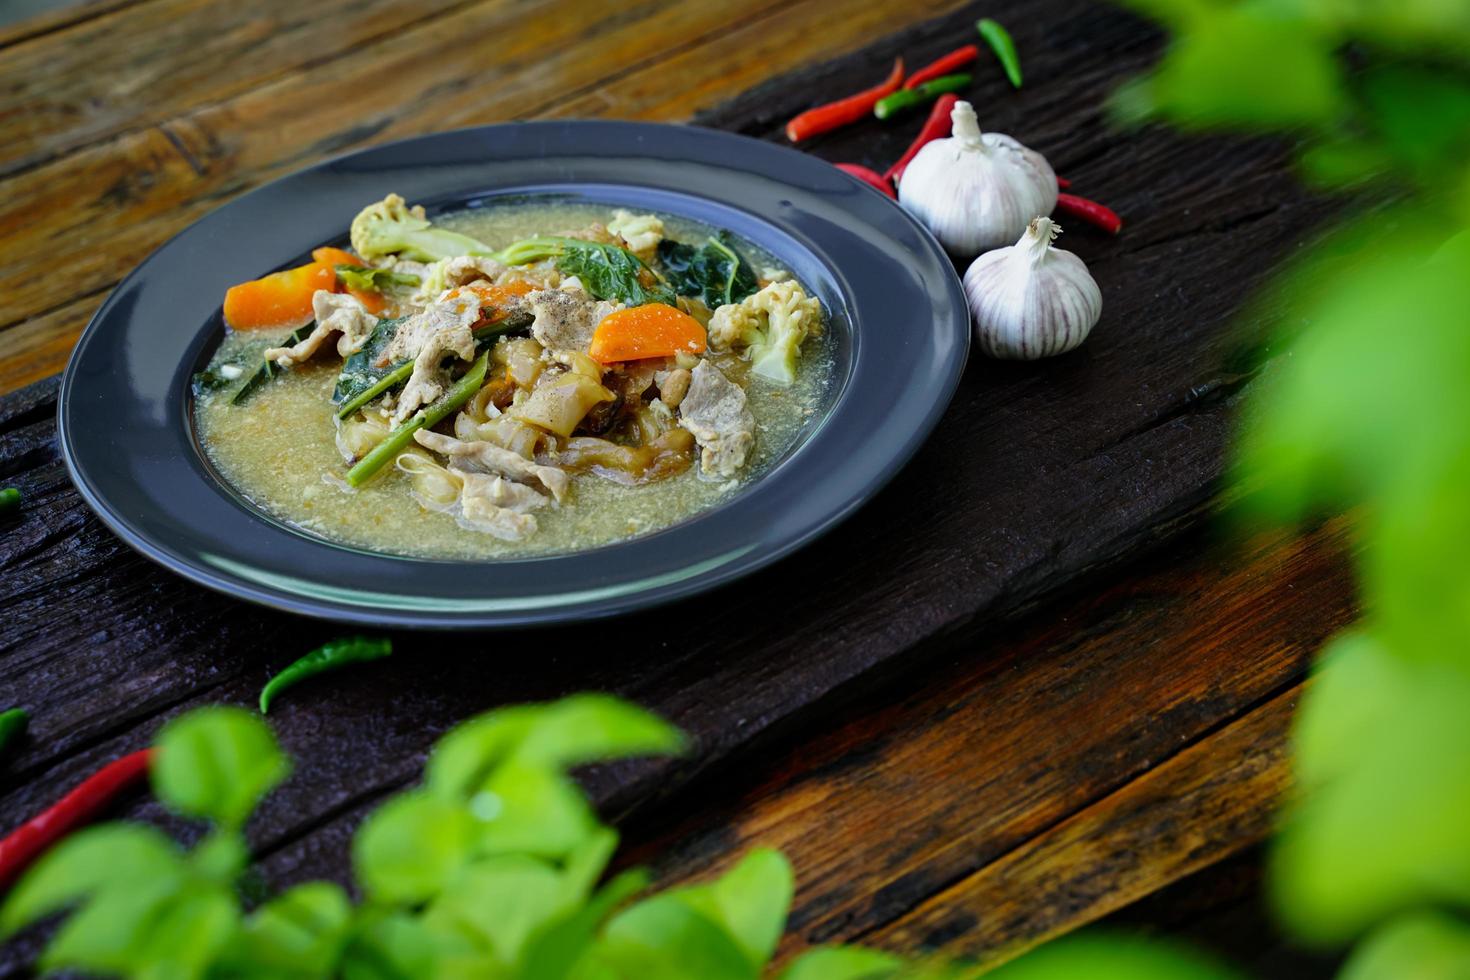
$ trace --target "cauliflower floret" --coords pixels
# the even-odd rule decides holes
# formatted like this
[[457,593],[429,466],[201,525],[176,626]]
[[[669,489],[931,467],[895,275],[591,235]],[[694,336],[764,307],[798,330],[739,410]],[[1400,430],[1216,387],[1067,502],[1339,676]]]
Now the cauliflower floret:
[[421,206],[410,207],[400,195],[390,194],[381,201],[367,206],[353,219],[350,229],[350,239],[354,251],[365,260],[376,261],[388,255],[419,262],[433,262],[440,259],[464,255],[489,255],[493,252],[482,243],[468,236],[433,226]]
[[664,239],[665,229],[662,220],[653,214],[635,215],[628,211],[620,209],[616,211],[613,219],[607,226],[608,231],[620,237],[628,249],[646,263],[651,263],[655,258],[658,245]]
[[709,342],[716,349],[744,348],[753,373],[774,384],[788,386],[795,382],[797,361],[802,343],[810,336],[820,336],[823,328],[821,304],[815,297],[808,297],[795,279],[769,284],[740,303],[723,305],[714,312],[708,327]]

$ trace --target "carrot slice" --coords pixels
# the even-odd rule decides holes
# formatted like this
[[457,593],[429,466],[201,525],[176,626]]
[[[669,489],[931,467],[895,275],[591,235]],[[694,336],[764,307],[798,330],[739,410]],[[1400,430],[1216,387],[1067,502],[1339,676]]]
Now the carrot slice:
[[381,313],[389,304],[389,299],[377,292],[360,290],[348,287],[344,291],[359,301],[368,312],[375,315]]
[[314,262],[303,266],[274,273],[261,278],[231,287],[226,294],[223,306],[225,320],[231,328],[241,330],[300,327],[313,318],[312,299],[317,290],[337,291],[335,268],[329,265]]
[[312,257],[316,262],[332,266],[339,264],[368,267],[366,262],[350,252],[334,247],[320,247],[313,250]]
[[518,280],[513,280],[502,284],[486,285],[471,284],[459,287],[450,292],[446,298],[454,298],[464,292],[470,292],[478,296],[482,309],[499,311],[489,317],[492,322],[503,317],[512,299],[542,288],[532,283]]
[[679,352],[700,353],[706,349],[706,331],[693,317],[675,308],[661,304],[648,304],[617,311],[602,319],[594,333],[589,353],[594,360],[605,363],[669,356]]
[[[313,258],[317,263],[329,266],[334,269],[339,265],[349,265],[363,267],[368,267],[368,263],[352,253],[335,247],[325,246],[314,249],[312,253]],[[388,299],[375,291],[365,291],[348,287],[337,290],[346,292],[358,300],[370,314],[380,314],[388,305]]]

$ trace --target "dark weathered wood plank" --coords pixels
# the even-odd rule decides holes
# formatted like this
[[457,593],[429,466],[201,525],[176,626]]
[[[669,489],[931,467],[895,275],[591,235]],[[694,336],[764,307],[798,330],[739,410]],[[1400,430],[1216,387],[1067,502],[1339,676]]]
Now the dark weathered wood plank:
[[[784,5],[775,2],[660,5],[643,0],[620,1],[531,16],[516,5],[487,3],[461,9],[401,31],[391,43],[356,49],[337,59],[285,75],[238,96],[90,146],[0,182],[0,327],[48,312],[73,295],[109,287],[157,245],[223,201],[269,179],[352,148],[436,130],[538,114],[558,104],[560,95],[585,91],[699,41],[713,48],[734,25],[760,20]],[[788,66],[822,48],[815,40],[790,49]],[[831,17],[861,6],[865,0],[842,0],[822,6]],[[50,272],[64,264],[71,292],[60,294]],[[953,6],[953,0],[928,0],[935,10]]]
[[1091,922],[1168,883],[1265,839],[1289,785],[1285,739],[1301,688],[1293,687],[1201,744],[1189,748],[1118,791],[953,886],[936,892],[900,919],[865,937],[865,941],[893,950],[927,949],[990,963],[1005,961],[1040,943]]
[[243,4],[224,4],[208,0],[156,0],[140,7],[97,15],[12,48],[5,53],[0,118],[0,176],[23,169],[90,142],[167,119],[189,109],[236,95],[286,71],[329,61],[347,51],[390,37],[418,21],[436,18],[476,0],[425,0],[409,4],[385,4],[370,0],[319,0],[308,5],[284,0],[258,0]]
[[39,37],[111,11],[144,3],[150,0],[20,0],[15,5],[0,13],[0,49]]
[[1265,871],[1268,846],[1253,846],[1187,876],[1098,921],[1098,928],[1135,934],[1164,935],[1212,954],[1256,980],[1326,980],[1339,974],[1344,954],[1304,948],[1285,934],[1276,921],[1269,897]]
[[[1089,921],[1205,860],[1254,841],[1274,808],[1274,787],[1287,777],[1279,731],[1262,729],[1253,742],[1220,729],[1296,687],[1320,642],[1354,618],[1350,571],[1341,554],[1350,526],[1336,521],[1303,538],[1282,534],[1259,534],[1243,544],[1211,543],[1206,533],[1188,535],[1115,585],[1030,618],[1017,630],[948,642],[929,668],[871,684],[876,692],[842,708],[842,723],[745,765],[746,776],[685,794],[683,811],[669,824],[652,820],[634,857],[653,861],[672,878],[700,877],[756,845],[779,846],[793,859],[801,883],[785,951],[880,932],[931,896],[987,875],[1018,853],[1038,854],[1035,867],[1061,887],[1074,878],[1089,889],[1074,902],[1053,904],[1033,883],[1008,895],[1021,911],[1006,917],[979,904],[945,903],[954,940],[972,950],[1042,927],[1060,929]],[[1185,837],[1164,835],[1165,817],[1144,821],[1122,804],[1140,797],[1149,772],[1190,745],[1192,770],[1219,772],[1216,798],[1249,801],[1260,821],[1244,827],[1235,810],[1198,808],[1166,825],[1210,839],[1212,851]],[[1081,837],[1130,856],[1136,866],[1090,872],[1055,837],[1077,811],[1110,815],[1106,833]],[[1138,834],[1126,849],[1107,847],[1110,838]]]

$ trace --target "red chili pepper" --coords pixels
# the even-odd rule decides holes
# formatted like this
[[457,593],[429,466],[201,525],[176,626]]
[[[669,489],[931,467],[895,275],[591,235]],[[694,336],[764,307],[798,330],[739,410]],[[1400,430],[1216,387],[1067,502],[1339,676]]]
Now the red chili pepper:
[[151,748],[129,754],[108,764],[78,785],[55,804],[21,826],[0,842],[0,888],[5,888],[41,854],[65,836],[93,819],[128,789],[146,777],[152,755]]
[[1100,203],[1066,193],[1060,193],[1057,199],[1056,210],[1085,221],[1111,234],[1116,234],[1121,230],[1123,223],[1121,218],[1113,211]]
[[904,74],[903,61],[901,57],[896,60],[892,71],[885,81],[874,87],[837,101],[816,107],[800,114],[789,121],[786,127],[786,134],[791,142],[798,142],[852,123],[871,115],[874,106],[878,100],[898,89]]
[[977,45],[965,45],[927,65],[916,71],[904,84],[904,88],[914,88],[929,80],[951,74],[976,60],[980,54]]
[[940,96],[934,105],[928,118],[915,140],[900,159],[890,166],[883,176],[895,184],[899,182],[903,172],[922,147],[933,140],[949,136],[951,131],[951,113],[959,97],[951,92]]
[[1071,185],[1070,180],[1060,176],[1056,178],[1059,189],[1064,190],[1068,189]]
[[888,197],[896,199],[896,194],[891,183],[882,175],[871,169],[861,165],[846,163],[835,163],[834,166],[846,173],[868,184]]

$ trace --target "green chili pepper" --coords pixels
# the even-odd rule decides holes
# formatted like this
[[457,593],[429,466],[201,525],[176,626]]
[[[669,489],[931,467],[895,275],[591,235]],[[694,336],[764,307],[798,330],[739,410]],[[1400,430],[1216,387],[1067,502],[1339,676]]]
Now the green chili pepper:
[[8,514],[19,507],[22,497],[21,491],[13,486],[0,490],[0,515]]
[[28,713],[22,708],[13,708],[0,713],[0,756],[2,756],[10,745],[22,736],[28,724]]
[[1006,29],[993,19],[985,18],[977,21],[976,27],[979,33],[995,54],[1014,88],[1019,89],[1022,84],[1022,76],[1018,56],[1014,42]]
[[418,429],[433,426],[469,400],[482,386],[488,365],[489,351],[479,356],[470,370],[437,401],[420,411],[412,418],[402,424],[350,469],[346,476],[347,483],[354,487],[360,486],[413,441],[413,435]]
[[878,119],[887,119],[900,112],[928,103],[943,94],[956,91],[965,87],[971,82],[972,76],[966,73],[956,73],[931,80],[911,89],[901,89],[879,100],[874,107],[874,113]]
[[373,639],[361,637],[352,637],[331,641],[302,657],[275,675],[261,691],[259,705],[262,714],[267,713],[271,702],[278,693],[304,680],[346,665],[380,659],[392,654],[391,642],[384,638]]

